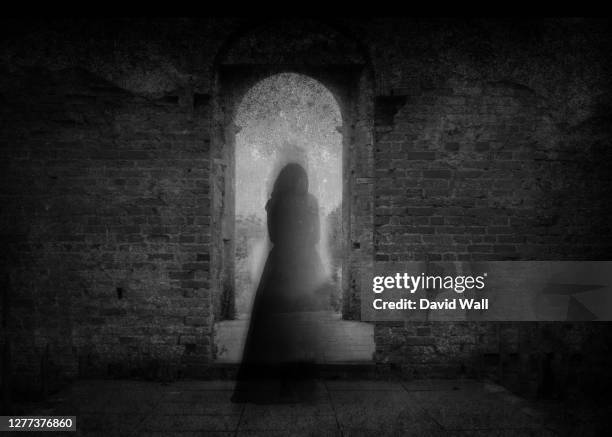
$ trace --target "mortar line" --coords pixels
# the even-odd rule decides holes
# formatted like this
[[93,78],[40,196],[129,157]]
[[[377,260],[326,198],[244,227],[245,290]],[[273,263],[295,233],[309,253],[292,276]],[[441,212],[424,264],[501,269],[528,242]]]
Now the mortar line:
[[234,432],[234,437],[237,437],[245,410],[247,405],[243,404],[242,405],[239,419],[237,423],[236,428]]
[[[417,408],[419,408],[428,417],[442,429],[442,430],[447,431],[447,428],[444,426],[420,404],[417,404]],[[411,393],[407,388],[404,381],[401,381],[400,384],[404,391],[409,394]]]
[[342,427],[341,427],[334,404],[332,400],[330,391],[327,384],[327,381],[323,381],[324,386],[327,393],[327,396],[331,406],[333,413],[334,411],[334,416],[338,429],[340,433],[340,437],[344,436]]
[[[152,416],[155,411],[159,406],[160,405],[167,394],[159,393],[161,394],[158,401],[155,404],[150,410],[147,415],[146,413],[141,421],[134,427],[132,431],[139,434],[140,429],[147,419]],[[130,435],[134,435],[136,434],[132,434]]]

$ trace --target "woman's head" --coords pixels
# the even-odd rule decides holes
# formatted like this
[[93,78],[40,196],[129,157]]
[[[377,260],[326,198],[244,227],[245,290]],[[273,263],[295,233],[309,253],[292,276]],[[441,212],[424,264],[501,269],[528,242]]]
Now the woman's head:
[[272,197],[288,194],[294,194],[303,195],[308,193],[308,177],[304,168],[300,165],[296,163],[291,163],[282,168],[274,184],[272,195]]

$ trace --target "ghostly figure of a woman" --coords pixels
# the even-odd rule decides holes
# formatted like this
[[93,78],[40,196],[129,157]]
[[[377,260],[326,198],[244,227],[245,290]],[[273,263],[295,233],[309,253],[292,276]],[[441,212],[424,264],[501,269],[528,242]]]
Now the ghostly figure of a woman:
[[234,395],[232,401],[262,403],[297,402],[310,399],[314,392],[314,377],[313,366],[317,350],[317,333],[314,324],[309,324],[306,315],[310,312],[326,308],[328,297],[319,292],[324,281],[324,272],[316,248],[320,234],[318,201],[308,190],[308,178],[303,166],[293,163],[287,165],[280,171],[266,206],[268,233],[273,246],[269,254],[255,295],[250,323]]

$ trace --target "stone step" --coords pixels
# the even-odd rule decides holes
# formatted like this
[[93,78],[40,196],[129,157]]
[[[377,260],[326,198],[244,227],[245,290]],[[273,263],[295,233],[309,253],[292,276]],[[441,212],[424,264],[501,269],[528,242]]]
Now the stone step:
[[[316,364],[315,367],[317,378],[329,380],[353,380],[376,379],[387,379],[394,376],[396,372],[385,366],[381,366],[371,362],[367,363],[361,362],[338,362],[331,364]],[[207,366],[198,365],[190,366],[183,369],[183,377],[207,380],[234,380],[241,364],[237,363],[214,363]]]
[[[317,362],[320,364],[371,363],[375,351],[374,334],[374,326],[368,323],[342,320],[340,314],[329,311],[295,313],[291,316],[294,320],[296,328],[308,330],[313,326],[317,327],[316,332],[321,333],[318,342],[321,348],[318,354]],[[216,363],[240,363],[245,340],[249,325],[249,319],[219,321],[215,325],[214,342],[216,349]]]

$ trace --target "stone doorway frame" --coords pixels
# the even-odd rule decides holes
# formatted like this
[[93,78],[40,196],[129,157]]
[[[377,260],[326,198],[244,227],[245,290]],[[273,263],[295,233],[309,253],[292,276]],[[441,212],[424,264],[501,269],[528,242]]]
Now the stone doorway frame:
[[234,122],[237,109],[243,97],[255,84],[268,77],[282,73],[294,73],[307,76],[319,82],[333,94],[340,108],[342,120],[343,167],[342,212],[343,233],[342,316],[344,320],[361,320],[360,296],[362,272],[372,270],[374,259],[374,75],[370,62],[346,64],[332,61],[311,65],[299,62],[282,63],[227,63],[217,60],[214,67],[211,127],[211,264],[210,284],[212,300],[213,322],[231,319],[235,316],[234,276],[235,248],[235,155],[234,151],[237,128]]
[[215,320],[233,319],[234,315],[234,247],[235,158],[234,154],[236,127],[234,123],[236,112],[241,99],[250,88],[260,81],[275,74],[290,72],[305,75],[322,83],[335,97],[340,107],[342,117],[343,169],[343,253],[342,313],[344,319],[360,320],[359,272],[371,266],[373,259],[373,128],[374,122],[372,114],[373,104],[369,105],[363,91],[364,84],[363,67],[352,66],[305,68],[270,66],[224,66],[218,70],[217,85],[218,94],[214,95],[213,110],[213,136],[211,140],[213,165],[212,198],[213,254],[211,258],[213,266],[213,290],[218,290],[214,304]]

